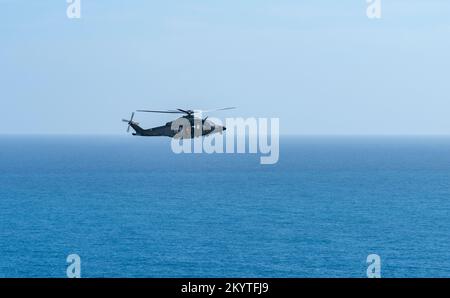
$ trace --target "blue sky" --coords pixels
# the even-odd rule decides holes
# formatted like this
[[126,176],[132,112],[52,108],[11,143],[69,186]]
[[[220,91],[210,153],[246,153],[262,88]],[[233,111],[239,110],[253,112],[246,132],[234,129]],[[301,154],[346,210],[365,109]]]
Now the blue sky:
[[[82,0],[82,19],[72,20],[66,18],[66,0],[0,0],[0,133],[123,134],[126,126],[119,121],[135,109],[210,108],[229,106],[240,107],[235,111],[222,112],[212,116],[279,117],[282,134],[450,134],[450,0],[382,0],[382,20],[369,20],[365,14],[366,0],[320,1],[253,0],[241,1],[150,1]],[[168,119],[165,115],[138,115],[143,126],[157,125]]]

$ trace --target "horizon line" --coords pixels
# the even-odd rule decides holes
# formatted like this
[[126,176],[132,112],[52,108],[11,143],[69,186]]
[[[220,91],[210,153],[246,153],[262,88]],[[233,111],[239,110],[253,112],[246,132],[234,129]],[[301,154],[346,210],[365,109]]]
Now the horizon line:
[[[416,134],[408,133],[372,134],[354,134],[348,133],[336,134],[316,133],[318,134],[308,133],[295,134],[289,133],[282,133],[278,135],[281,137],[450,137],[450,133],[446,134],[439,134],[435,133],[431,134]],[[55,137],[59,136],[63,137],[72,136],[88,136],[123,137],[129,137],[129,134],[107,133],[50,133],[0,133],[0,137],[5,136],[23,136],[21,137],[30,136],[55,136]],[[154,138],[170,138],[163,136],[155,136]],[[241,137],[241,134],[236,135]],[[151,138],[153,137],[145,137],[147,138]]]

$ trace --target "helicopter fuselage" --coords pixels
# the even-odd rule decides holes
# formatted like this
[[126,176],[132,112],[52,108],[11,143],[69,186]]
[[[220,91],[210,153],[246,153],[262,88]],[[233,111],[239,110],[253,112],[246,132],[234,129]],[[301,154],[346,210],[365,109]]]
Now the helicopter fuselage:
[[165,125],[146,129],[141,128],[137,123],[130,121],[129,125],[136,131],[132,135],[139,136],[164,136],[173,138],[177,138],[188,139],[208,135],[212,133],[221,133],[226,130],[226,127],[218,125],[213,122],[208,120],[195,117],[188,115],[179,118],[173,121],[167,122]]

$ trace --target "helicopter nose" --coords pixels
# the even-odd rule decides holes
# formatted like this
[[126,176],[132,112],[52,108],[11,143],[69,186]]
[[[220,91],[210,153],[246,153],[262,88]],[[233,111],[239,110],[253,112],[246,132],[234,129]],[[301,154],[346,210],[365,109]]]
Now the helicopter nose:
[[224,132],[226,129],[226,127],[224,126],[222,128]]

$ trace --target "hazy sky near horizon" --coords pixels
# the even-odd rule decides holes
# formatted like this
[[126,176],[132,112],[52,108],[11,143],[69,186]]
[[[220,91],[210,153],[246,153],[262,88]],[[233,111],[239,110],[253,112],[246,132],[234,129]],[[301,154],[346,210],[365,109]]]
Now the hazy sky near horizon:
[[[19,0],[0,0],[0,133],[125,134],[126,125],[119,120],[137,109],[209,108],[237,106],[237,110],[211,114],[222,117],[279,117],[282,134],[450,134],[450,0],[382,0],[382,20],[371,20],[366,17],[366,0],[320,1],[281,0],[213,1],[199,0],[157,1],[81,0],[82,18],[78,20],[66,18],[66,0],[31,1]],[[136,117],[145,126],[160,125],[170,116],[141,114]]]

